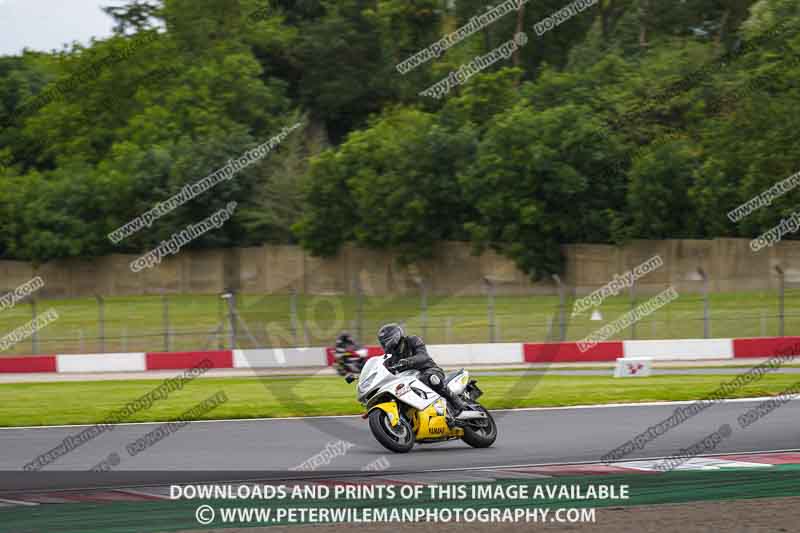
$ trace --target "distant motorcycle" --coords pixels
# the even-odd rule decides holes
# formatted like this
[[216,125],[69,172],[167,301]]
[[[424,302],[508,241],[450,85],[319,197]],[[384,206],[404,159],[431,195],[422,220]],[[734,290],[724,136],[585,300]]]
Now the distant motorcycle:
[[[416,443],[425,443],[459,439],[476,448],[486,448],[493,444],[497,436],[497,426],[489,412],[476,401],[483,394],[476,384],[476,380],[470,380],[468,372],[462,369],[448,374],[445,378],[445,385],[457,394],[462,396],[469,409],[461,413],[457,419],[452,417],[445,399],[418,379],[419,370],[402,371],[396,375],[385,365],[390,355],[368,358],[361,371],[357,387],[357,400],[367,408],[363,418],[368,418],[371,432],[381,445],[394,452],[403,453],[410,451]],[[358,378],[351,374],[345,378],[350,384]]]
[[339,375],[344,376],[351,374],[360,374],[367,358],[368,351],[365,347],[360,349],[352,350],[348,350],[341,352],[336,352],[334,355],[334,363],[333,365]]

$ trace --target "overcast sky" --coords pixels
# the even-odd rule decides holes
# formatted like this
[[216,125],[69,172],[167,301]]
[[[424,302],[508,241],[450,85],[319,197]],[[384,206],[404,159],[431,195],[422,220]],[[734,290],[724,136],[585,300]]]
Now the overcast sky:
[[114,21],[100,10],[101,6],[116,6],[126,4],[125,0],[0,0],[0,55],[17,55],[26,47],[33,50],[46,51],[62,49],[63,45],[76,41],[87,45],[92,37],[102,38],[110,36]]

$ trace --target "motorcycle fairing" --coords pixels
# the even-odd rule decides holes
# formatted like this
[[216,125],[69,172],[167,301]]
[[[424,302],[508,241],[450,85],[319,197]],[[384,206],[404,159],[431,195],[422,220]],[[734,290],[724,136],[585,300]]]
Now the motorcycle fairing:
[[394,427],[398,424],[399,420],[399,411],[398,406],[396,401],[391,401],[374,405],[367,411],[367,415],[368,414],[375,409],[379,409],[385,412],[389,416],[389,420],[392,427]]
[[415,437],[418,441],[431,440],[440,440],[463,436],[463,429],[459,428],[450,428],[447,423],[446,416],[447,405],[445,399],[440,397],[433,403],[423,410],[415,411],[412,416],[412,426],[415,433]]

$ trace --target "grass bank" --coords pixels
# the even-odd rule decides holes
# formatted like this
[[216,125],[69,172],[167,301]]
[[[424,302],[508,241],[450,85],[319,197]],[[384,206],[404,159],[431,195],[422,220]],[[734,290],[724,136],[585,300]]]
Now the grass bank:
[[[362,409],[355,399],[355,385],[348,385],[338,378],[205,378],[197,379],[130,417],[128,422],[149,422],[173,419],[196,404],[219,391],[224,391],[230,400],[207,414],[204,418],[217,419],[327,415],[360,414]],[[528,407],[561,406],[626,402],[691,400],[702,398],[724,383],[734,379],[736,375],[672,375],[620,380],[604,376],[545,376],[485,376],[479,378],[479,385],[485,393],[482,401],[488,409]],[[138,398],[158,386],[159,380],[0,384],[0,427],[67,424],[88,424],[100,422],[111,412]],[[789,374],[769,374],[735,392],[733,397],[751,397],[777,394],[800,381],[800,376]]]

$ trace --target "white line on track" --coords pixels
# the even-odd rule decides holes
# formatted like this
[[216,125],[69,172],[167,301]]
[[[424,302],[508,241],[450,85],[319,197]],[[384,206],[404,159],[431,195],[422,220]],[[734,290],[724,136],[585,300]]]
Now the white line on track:
[[121,489],[116,492],[129,494],[137,496],[149,497],[155,499],[170,500],[171,497],[156,493],[151,493],[137,490],[133,489]]
[[0,499],[0,503],[6,503],[12,505],[32,506],[36,506],[40,504],[36,502],[32,502],[13,500],[1,498]]
[[[680,405],[687,405],[695,403],[700,400],[684,400],[682,401],[666,401],[600,404],[590,405],[515,408],[505,409],[492,409],[491,413],[508,412],[571,410],[657,406]],[[307,416],[246,418],[203,420],[193,420],[188,422],[194,424],[238,422],[263,422],[274,421],[328,419],[351,418],[361,418],[361,414],[353,415],[329,415]],[[23,430],[80,427],[91,427],[100,423],[93,424],[74,424],[7,427],[0,427],[0,430]],[[714,403],[735,403],[758,402],[774,399],[774,396],[764,397],[725,399]],[[113,426],[140,425],[157,425],[176,420],[165,420],[161,421],[137,422],[122,422]],[[800,401],[800,398],[795,398],[789,401]]]

